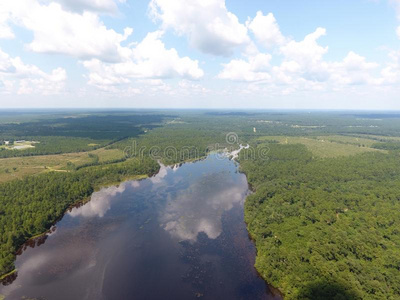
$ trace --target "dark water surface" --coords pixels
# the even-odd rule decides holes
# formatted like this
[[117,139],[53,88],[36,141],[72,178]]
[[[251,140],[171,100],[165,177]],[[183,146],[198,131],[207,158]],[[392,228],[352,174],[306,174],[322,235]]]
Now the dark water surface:
[[115,187],[106,188],[93,194],[90,202],[83,206],[71,210],[56,226],[54,231],[25,249],[15,262],[18,270],[16,279],[6,285],[0,285],[0,293],[8,299],[92,299],[96,300],[109,299],[274,299],[264,281],[259,278],[254,268],[255,250],[253,243],[249,240],[243,217],[243,202],[249,190],[245,175],[239,173],[234,161],[212,154],[205,160],[173,168],[162,167],[157,176],[140,181],[129,181]]

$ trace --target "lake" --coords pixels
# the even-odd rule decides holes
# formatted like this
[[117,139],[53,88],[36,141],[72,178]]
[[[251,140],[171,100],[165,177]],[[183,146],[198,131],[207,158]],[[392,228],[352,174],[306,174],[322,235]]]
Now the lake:
[[235,162],[219,154],[212,154],[204,160],[173,167],[162,166],[157,176],[139,181],[128,181],[116,186],[105,188],[93,194],[90,201],[84,205],[71,209],[55,227],[45,236],[27,244],[18,256],[16,262],[18,274],[0,286],[0,293],[8,299],[96,299],[262,299],[281,299],[272,293],[253,267],[255,259],[255,247],[249,238],[243,218],[243,205],[246,196],[249,192],[246,176],[238,172],[238,167]]

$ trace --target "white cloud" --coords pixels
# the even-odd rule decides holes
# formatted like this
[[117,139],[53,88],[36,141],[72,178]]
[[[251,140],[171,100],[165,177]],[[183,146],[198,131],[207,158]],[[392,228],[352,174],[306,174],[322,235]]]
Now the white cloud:
[[[57,2],[61,3],[64,7],[70,10],[77,12],[89,11],[109,13],[113,14],[117,12],[118,8],[116,2],[113,0],[57,0]],[[123,0],[118,0],[119,3],[124,3],[127,1]]]
[[187,93],[185,94],[198,93],[206,93],[210,91],[202,85],[189,80],[183,79],[178,84],[178,85],[182,92]]
[[13,32],[8,23],[10,18],[10,13],[7,1],[0,1],[0,39],[11,39],[15,37]]
[[224,67],[223,71],[217,76],[221,79],[227,79],[239,81],[256,81],[267,80],[271,78],[271,75],[269,74],[271,55],[259,53],[252,57],[249,57],[248,61],[240,59],[235,59],[228,63],[223,65]]
[[38,1],[20,0],[16,1],[12,0],[2,0],[9,13],[9,19],[16,24],[25,28],[33,32],[33,41],[26,47],[35,52],[60,54],[69,55],[81,59],[87,59],[96,58],[105,61],[112,62],[123,61],[128,51],[119,44],[126,40],[132,32],[132,28],[126,28],[123,34],[118,33],[111,29],[107,29],[96,14],[91,12],[86,12],[80,14],[63,10],[59,3],[51,3],[48,5],[41,5]]
[[247,34],[247,28],[239,22],[238,18],[232,13],[228,11],[225,5],[225,0],[152,0],[150,3],[150,11],[155,20],[161,20],[164,28],[173,28],[178,34],[187,36],[190,42],[191,46],[205,53],[227,56],[231,54],[236,47],[248,44],[250,40]]
[[[0,10],[7,12],[8,20],[33,32],[33,40],[27,45],[27,49],[40,53],[47,53],[62,54],[78,58],[89,71],[88,78],[88,83],[108,93],[119,92],[134,94],[140,93],[141,89],[130,85],[134,80],[147,79],[182,78],[193,80],[201,78],[205,73],[199,68],[199,62],[186,57],[180,57],[175,48],[167,49],[161,39],[163,32],[159,31],[149,33],[137,46],[121,46],[122,42],[126,40],[132,33],[132,28],[126,28],[123,34],[118,33],[106,27],[101,21],[96,13],[84,9],[82,13],[64,10],[60,3],[43,4],[43,2],[26,0],[15,1],[5,0],[7,9]],[[100,0],[90,3],[99,7],[110,5],[115,2],[108,0]],[[69,4],[83,6],[90,2],[81,0],[79,1],[68,1]],[[21,91],[26,92],[32,83],[25,80]],[[167,90],[169,86],[159,85],[157,89]],[[43,84],[37,80],[36,84]],[[66,1],[62,1],[64,6]]]
[[381,72],[384,79],[384,83],[391,84],[395,84],[400,82],[400,51],[393,51],[389,53],[389,55],[390,61],[385,68]]
[[[242,54],[223,64],[217,78],[235,81],[232,85],[241,86],[244,92],[259,93],[272,90],[287,94],[302,91],[325,91],[353,89],[355,85],[394,88],[400,83],[400,53],[395,51],[391,52],[389,62],[382,67],[351,51],[342,59],[328,62],[326,55],[329,49],[322,38],[327,32],[321,27],[299,40],[283,35],[273,13],[258,12],[244,24],[226,7],[225,0],[151,0],[149,5],[150,15],[161,24],[159,31],[151,32],[139,43],[134,43],[130,40],[133,30],[128,28],[118,31],[105,25],[101,18],[101,14],[115,15],[118,11],[118,6],[126,0],[0,0],[0,38],[14,39],[14,28],[21,27],[32,33],[32,40],[26,40],[30,35],[22,37],[26,44],[24,49],[32,52],[67,55],[78,59],[88,72],[86,76],[89,86],[81,89],[101,94],[129,96],[161,93],[180,96],[205,94],[209,90],[198,82],[192,82],[203,77],[204,73],[197,60],[181,56],[175,48],[167,48],[163,41],[163,31],[170,30],[187,38],[191,46],[205,53],[227,56],[239,49]],[[0,93],[29,93],[52,94],[63,91],[67,74],[63,68],[44,71],[18,57],[12,57],[0,51]],[[395,6],[400,20],[400,0],[391,0]],[[169,83],[164,79],[177,78]],[[396,31],[400,39],[400,25]]]
[[0,24],[0,39],[11,39],[15,37],[10,27],[2,24]]
[[2,84],[0,87],[0,92],[3,93],[30,94],[40,94],[45,95],[58,94],[63,90],[67,77],[65,69],[59,68],[55,69],[49,73],[44,72],[36,66],[32,65],[24,64],[19,57],[12,58],[0,49],[0,81]]
[[366,58],[359,55],[351,51],[340,63],[334,63],[329,66],[331,75],[329,80],[333,80],[334,83],[338,85],[359,85],[361,84],[378,85],[382,82],[382,79],[373,77],[370,73],[371,70],[376,69],[379,65],[376,63],[371,63],[366,61]]
[[[326,34],[326,30],[319,27],[316,31],[306,36],[302,41],[298,42],[282,37],[281,41],[287,42],[279,47],[277,43],[273,44],[278,48],[278,52],[283,56],[283,60],[280,66],[273,66],[269,68],[269,62],[272,58],[270,54],[262,54],[258,53],[252,54],[246,53],[247,61],[234,59],[230,63],[223,65],[224,69],[219,75],[220,78],[243,81],[258,81],[267,80],[272,77],[276,82],[287,84],[293,84],[294,77],[306,77],[321,80],[321,76],[325,78],[326,66],[321,62],[323,56],[329,49],[321,46],[316,42],[320,37]],[[262,16],[262,13],[258,13],[258,16]]]
[[317,28],[316,31],[306,36],[303,41],[299,42],[292,40],[285,45],[280,48],[281,51],[287,60],[292,60],[298,62],[302,66],[307,66],[311,65],[316,62],[321,60],[323,55],[328,51],[328,47],[323,47],[318,44],[317,40],[322,36],[326,35],[326,29],[322,28]]
[[272,13],[264,16],[262,12],[258,11],[256,16],[253,20],[249,20],[246,24],[248,28],[252,31],[256,38],[258,42],[260,42],[264,47],[269,48],[277,45],[281,45],[285,43],[285,38],[282,34],[274,16]]
[[[299,42],[281,35],[278,24],[272,14],[265,16],[259,11],[255,19],[248,21],[248,26],[254,33],[258,41],[272,49],[279,59],[273,60],[271,55],[267,53],[260,53],[255,46],[243,53],[244,59],[234,59],[223,65],[223,69],[218,76],[219,78],[239,81],[250,82],[247,92],[258,92],[264,88],[272,90],[280,90],[282,94],[287,94],[305,90],[319,90],[340,89],[348,86],[365,84],[378,86],[384,83],[384,78],[371,75],[380,66],[375,63],[367,62],[365,58],[351,51],[342,61],[336,62],[325,61],[324,56],[328,51],[328,47],[321,46],[317,41],[326,34],[325,28],[318,28]],[[266,34],[261,28],[272,28]],[[393,67],[386,73],[393,73]]]
[[157,31],[148,34],[135,48],[130,49],[131,52],[126,61],[119,63],[111,64],[102,62],[96,59],[83,62],[83,64],[89,71],[89,84],[99,87],[123,85],[131,83],[137,80],[146,78],[149,79],[184,78],[192,80],[200,79],[204,74],[203,70],[199,67],[199,62],[188,57],[180,57],[175,49],[167,49],[161,39],[163,32]]
[[0,2],[0,39],[11,39],[15,37],[13,32],[8,23],[9,18],[8,11],[7,11],[5,6],[4,3]]

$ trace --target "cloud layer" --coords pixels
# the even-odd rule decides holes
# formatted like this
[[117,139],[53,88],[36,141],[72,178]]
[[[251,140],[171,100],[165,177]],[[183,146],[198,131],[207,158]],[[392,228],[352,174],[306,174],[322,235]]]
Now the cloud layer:
[[[243,20],[228,9],[225,0],[148,0],[148,15],[152,20],[156,29],[146,33],[140,41],[136,38],[133,26],[127,26],[116,29],[111,27],[105,18],[117,19],[129,3],[124,0],[1,0],[0,5],[0,39],[10,41],[21,42],[19,34],[22,28],[31,37],[22,39],[23,51],[30,54],[29,59],[0,49],[0,93],[9,95],[30,94],[52,95],[66,93],[68,82],[76,77],[68,77],[69,68],[42,66],[35,66],[34,55],[56,55],[75,59],[77,68],[84,71],[80,79],[87,83],[78,89],[70,89],[68,93],[89,95],[92,90],[109,95],[121,97],[134,97],[145,94],[157,97],[161,95],[175,96],[180,95],[186,97],[209,94],[220,95],[224,93],[222,86],[227,87],[231,93],[259,95],[274,94],[287,95],[304,91],[323,92],[353,91],[359,87],[366,87],[377,91],[398,89],[400,82],[400,49],[389,49],[387,62],[373,62],[349,48],[344,56],[335,60],[326,59],[334,46],[326,44],[329,31],[320,26],[301,38],[294,38],[288,32],[282,33],[279,22],[272,12],[259,11]],[[171,47],[167,37],[173,34],[189,45],[189,50],[182,54],[182,46]],[[400,20],[400,0],[389,0],[395,9],[395,16]],[[392,32],[400,38],[400,26]]]
[[61,68],[54,69],[49,73],[44,72],[36,66],[23,63],[20,57],[11,57],[0,49],[0,93],[25,95],[32,94],[52,95],[60,93],[63,89],[67,78],[66,71]]
[[[253,83],[252,88],[257,84],[259,88],[274,90],[281,88],[282,93],[292,93],[305,90],[329,90],[333,91],[347,88],[357,85],[380,86],[396,83],[400,81],[397,71],[399,67],[395,54],[391,54],[391,62],[385,67],[373,62],[368,62],[366,58],[350,50],[342,61],[328,61],[323,58],[329,51],[328,46],[322,46],[319,42],[327,33],[326,29],[319,27],[313,32],[305,36],[303,40],[297,41],[290,37],[283,36],[273,14],[264,15],[259,11],[255,18],[247,22],[248,27],[254,35],[255,39],[266,51],[260,50],[254,45],[251,52],[242,52],[242,58],[236,58],[223,65],[223,70],[219,73],[218,78]],[[273,57],[278,63],[272,64]]]

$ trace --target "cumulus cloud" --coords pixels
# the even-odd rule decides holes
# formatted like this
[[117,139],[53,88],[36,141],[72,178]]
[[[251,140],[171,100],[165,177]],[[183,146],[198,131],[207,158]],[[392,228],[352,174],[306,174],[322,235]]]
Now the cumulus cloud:
[[83,64],[89,71],[89,84],[96,86],[113,86],[131,83],[135,79],[139,79],[148,78],[146,79],[184,78],[194,80],[201,78],[204,74],[203,70],[199,68],[199,64],[197,60],[192,60],[188,57],[180,57],[175,49],[167,49],[164,44],[160,39],[163,33],[159,30],[148,34],[135,48],[130,49],[130,53],[126,61],[119,63],[111,64],[102,62],[97,59],[83,62]]
[[272,55],[259,53],[254,56],[250,56],[247,61],[240,59],[235,59],[228,63],[223,65],[224,67],[223,71],[217,76],[221,79],[229,79],[239,81],[254,81],[267,80],[271,78],[271,76],[268,72],[270,67],[270,62]]
[[318,44],[317,40],[322,36],[326,35],[326,28],[317,28],[313,33],[309,34],[305,37],[303,41],[297,42],[293,40],[290,41],[285,45],[280,48],[280,50],[285,57],[286,60],[290,60],[295,61],[302,66],[312,65],[314,63],[321,60],[323,55],[328,51],[328,47],[323,47]]
[[[116,1],[112,0],[58,0],[57,2],[61,3],[64,7],[68,9],[76,12],[91,11],[114,14],[118,10]],[[125,3],[127,1],[123,0],[118,0],[117,2],[121,3]]]
[[336,84],[347,85],[370,84],[370,85],[379,84],[383,81],[379,78],[374,78],[370,73],[370,71],[380,66],[376,63],[367,62],[365,57],[363,57],[351,51],[340,63],[334,63],[329,66],[331,68],[331,72],[330,80],[333,80]]
[[[303,90],[326,90],[330,88],[335,89],[348,86],[365,84],[374,85],[382,85],[385,81],[384,77],[372,76],[379,65],[368,61],[363,57],[351,51],[342,61],[332,62],[324,60],[324,56],[329,50],[327,46],[320,45],[319,41],[326,33],[326,28],[318,28],[313,32],[305,36],[303,40],[297,41],[291,38],[283,36],[275,19],[272,14],[265,15],[260,11],[255,18],[247,22],[247,26],[254,34],[258,42],[274,52],[279,59],[274,60],[275,64],[271,63],[273,60],[271,54],[259,52],[256,46],[243,53],[243,58],[231,60],[228,64],[222,64],[223,68],[217,78],[254,83],[249,86],[248,92],[258,92],[262,85],[273,90],[279,89],[285,94]],[[393,65],[385,71],[393,76],[394,69]]]
[[384,79],[384,83],[391,84],[395,84],[400,82],[400,51],[391,51],[389,55],[390,59],[390,61],[387,65],[382,71],[382,75]]
[[[117,4],[111,0],[98,0],[94,1],[80,0],[62,0],[56,2],[52,1],[22,0],[18,1],[4,0],[0,7],[0,33],[3,37],[12,36],[12,32],[6,31],[9,22],[30,30],[33,34],[33,40],[26,45],[26,49],[39,53],[60,54],[78,58],[89,72],[87,76],[89,84],[109,93],[119,92],[121,86],[125,94],[133,95],[141,93],[141,89],[131,85],[134,80],[177,78],[192,80],[200,79],[204,74],[197,61],[186,57],[181,57],[175,48],[167,49],[161,39],[163,35],[163,31],[150,32],[139,44],[132,43],[127,46],[120,45],[129,38],[134,29],[126,28],[122,34],[106,27],[97,14],[102,11],[112,11]],[[27,93],[33,83],[45,86],[41,81],[30,82],[26,79],[20,82],[22,92]],[[163,83],[158,85],[154,89],[166,91],[169,87]],[[58,74],[53,74],[52,78],[56,78]],[[5,64],[2,68],[6,68]]]
[[57,68],[49,73],[44,72],[36,66],[28,64],[24,64],[20,57],[11,57],[0,49],[0,82],[2,82],[2,86],[0,86],[0,92],[5,93],[30,94],[37,94],[48,95],[60,93],[63,89],[67,78],[66,71],[61,68]]
[[60,54],[69,55],[81,59],[86,59],[95,58],[109,62],[114,62],[123,61],[128,51],[119,44],[126,40],[131,34],[133,30],[130,28],[126,28],[123,33],[118,33],[111,29],[107,29],[105,25],[101,22],[97,14],[86,11],[82,14],[72,12],[63,10],[62,6],[58,3],[53,2],[48,5],[43,5],[36,1],[22,0],[17,1],[11,0],[3,0],[8,10],[9,20],[16,24],[25,28],[33,32],[33,41],[27,45],[28,49],[35,52]]
[[[280,81],[288,84],[293,83],[292,76],[296,74],[299,75],[319,77],[323,75],[326,66],[320,63],[324,54],[328,51],[328,47],[323,47],[318,44],[318,39],[326,34],[325,28],[317,28],[315,32],[309,34],[300,42],[280,36],[277,40],[275,37],[271,43],[271,36],[263,35],[258,38],[267,43],[267,46],[274,46],[283,58],[282,62],[280,66],[271,66],[270,63],[272,56],[267,53],[261,53],[256,50],[252,53],[246,52],[247,59],[233,60],[229,63],[223,65],[223,71],[217,76],[220,78],[241,81],[252,81],[269,80],[272,76],[276,81]],[[259,23],[263,24],[267,23],[276,24],[271,27],[279,28],[272,13],[266,16],[259,12],[254,20],[248,24],[258,30],[263,27]]]
[[0,25],[0,39],[11,39],[15,37],[14,34],[9,26],[1,24]]
[[254,19],[250,20],[246,23],[247,27],[252,31],[255,37],[264,47],[269,48],[277,45],[281,45],[285,43],[285,38],[282,34],[274,16],[272,13],[265,15],[260,11],[258,11]]
[[[85,76],[90,87],[83,89],[98,90],[113,94],[125,96],[162,93],[186,95],[206,93],[208,89],[195,81],[205,77],[198,61],[179,54],[176,49],[166,47],[163,35],[168,29],[188,39],[190,45],[204,53],[229,57],[238,49],[242,54],[222,64],[222,69],[217,76],[221,79],[246,82],[248,88],[246,92],[258,91],[262,87],[279,90],[283,93],[292,93],[302,90],[325,90],[364,85],[379,86],[399,83],[400,70],[399,53],[395,51],[390,52],[390,61],[382,67],[351,51],[342,59],[328,62],[326,55],[329,49],[324,43],[325,29],[321,27],[301,39],[284,36],[274,15],[259,11],[244,24],[226,7],[225,0],[151,0],[149,6],[150,16],[161,25],[158,31],[148,33],[145,38],[137,43],[131,42],[133,31],[132,27],[117,31],[105,25],[101,18],[102,14],[115,15],[118,11],[118,6],[127,0],[0,0],[0,39],[15,39],[14,27],[21,27],[32,33],[32,39],[27,41],[24,49],[32,52],[67,55],[77,59],[87,71]],[[59,68],[46,72],[31,64],[23,63],[20,57],[12,57],[0,51],[0,89],[2,93],[31,93],[54,94],[63,90],[67,76],[65,69]],[[390,0],[395,6],[400,21],[400,0]],[[175,82],[165,82],[171,78],[178,78]],[[400,26],[396,32],[400,39]]]
[[180,91],[181,94],[187,94],[188,96],[192,94],[204,94],[209,92],[209,90],[202,85],[189,80],[183,79],[178,84]]
[[15,37],[13,32],[8,23],[9,17],[9,12],[6,6],[6,3],[1,1],[0,4],[0,39],[11,39]]
[[165,29],[172,28],[177,34],[187,36],[191,45],[195,48],[205,53],[226,56],[231,55],[236,47],[248,44],[250,40],[248,36],[246,26],[240,23],[236,15],[228,11],[225,4],[225,0],[152,0],[149,5],[151,14],[155,20],[160,20]]

